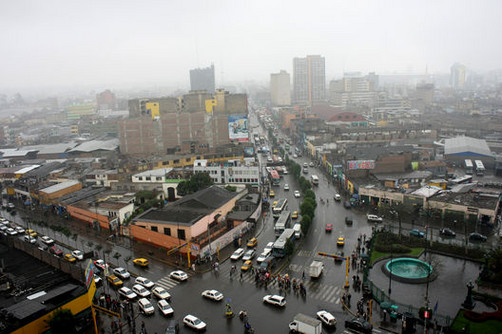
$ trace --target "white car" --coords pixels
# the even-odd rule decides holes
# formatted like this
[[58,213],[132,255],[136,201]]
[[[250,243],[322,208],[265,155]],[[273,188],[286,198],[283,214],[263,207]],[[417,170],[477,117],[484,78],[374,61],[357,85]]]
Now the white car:
[[78,250],[73,250],[71,254],[78,260],[83,260],[83,255],[84,255],[82,251]]
[[301,196],[300,191],[296,190],[294,192],[294,196],[295,198],[299,198]]
[[132,291],[134,292],[141,297],[149,297],[150,295],[150,291],[146,289],[146,288],[141,285],[137,284],[135,284],[134,286],[133,284]]
[[113,272],[114,274],[122,279],[126,279],[130,278],[130,274],[126,269],[121,267],[118,267],[113,270]]
[[19,234],[25,233],[25,229],[19,226],[16,226],[15,229]]
[[147,315],[152,314],[156,311],[155,310],[153,306],[148,299],[144,298],[143,298],[138,301],[139,307],[142,312]]
[[283,307],[286,305],[286,301],[285,297],[277,295],[267,295],[263,297],[263,302],[268,303],[272,305]]
[[233,255],[229,258],[234,261],[238,260],[243,256],[245,251],[244,250],[243,248],[239,248],[232,254]]
[[170,278],[180,281],[186,281],[188,278],[188,274],[181,270],[178,270],[171,272],[169,276],[171,277]]
[[341,201],[341,195],[337,193],[334,195],[334,200],[337,201]]
[[166,301],[166,300],[162,299],[158,301],[157,306],[164,316],[168,316],[173,315],[174,311],[170,304]]
[[43,236],[39,239],[41,239],[41,241],[47,245],[50,245],[54,243],[54,240],[47,236]]
[[270,242],[268,243],[267,243],[266,247],[265,247],[263,252],[271,251],[273,247],[274,243],[275,242]]
[[315,166],[314,162],[310,162],[309,167],[314,167]]
[[243,261],[247,261],[253,259],[256,253],[257,252],[253,249],[248,249],[250,250],[246,251],[242,259]]
[[205,323],[195,316],[191,315],[184,316],[183,323],[187,326],[197,330],[204,330],[206,327],[206,323]]
[[137,277],[135,281],[135,284],[139,284],[143,286],[148,289],[152,288],[154,285],[154,283],[148,279],[144,277]]
[[327,326],[335,326],[337,322],[337,321],[334,316],[330,313],[324,310],[322,310],[317,312],[317,317]]
[[285,191],[289,191],[289,189],[290,189],[288,184],[286,184],[288,183],[284,184],[284,189]]
[[104,270],[106,270],[104,269],[109,267],[109,264],[105,263],[104,260],[100,259],[96,260],[95,259],[94,264],[95,266],[104,271]]
[[12,228],[8,228],[6,231],[7,234],[13,236],[18,234],[18,232],[14,229]]
[[293,158],[296,158],[294,159],[298,158],[298,155],[297,154],[293,154]]
[[271,251],[272,250],[269,250],[262,252],[259,257],[258,257],[256,261],[258,262],[256,263],[260,263],[262,262],[270,255]]
[[32,244],[34,244],[38,241],[37,240],[36,238],[29,235],[25,235],[24,237],[24,241],[28,242]]
[[95,284],[100,284],[102,281],[102,279],[99,275],[95,274],[94,273],[94,278]]
[[119,295],[123,296],[123,297],[128,299],[131,300],[137,297],[137,294],[132,291],[132,290],[127,287],[123,287],[118,290]]
[[383,221],[383,219],[382,218],[377,216],[378,215],[368,214],[367,216],[367,220],[370,222],[374,222],[379,223]]
[[216,290],[206,290],[202,292],[202,297],[204,297],[215,301],[219,301],[223,299],[224,297],[222,293]]
[[152,289],[152,291],[153,295],[158,298],[161,299],[170,299],[171,297],[171,296],[168,292],[168,291],[163,288],[159,286],[158,286]]

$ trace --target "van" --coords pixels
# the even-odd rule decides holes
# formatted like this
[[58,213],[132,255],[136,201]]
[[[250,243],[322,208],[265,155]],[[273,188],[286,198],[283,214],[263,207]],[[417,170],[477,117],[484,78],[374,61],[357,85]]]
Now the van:
[[301,236],[301,225],[300,223],[296,223],[293,228],[293,229],[295,233],[295,239],[299,239]]

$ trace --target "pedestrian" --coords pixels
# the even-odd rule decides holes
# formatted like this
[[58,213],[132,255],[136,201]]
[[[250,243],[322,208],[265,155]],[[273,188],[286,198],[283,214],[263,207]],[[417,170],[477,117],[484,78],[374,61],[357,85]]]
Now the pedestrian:
[[240,273],[240,280],[242,280],[243,276],[242,271]]
[[350,305],[351,297],[350,291],[347,295],[347,300],[349,305]]
[[306,279],[305,278],[305,271],[303,271],[302,274],[302,280]]

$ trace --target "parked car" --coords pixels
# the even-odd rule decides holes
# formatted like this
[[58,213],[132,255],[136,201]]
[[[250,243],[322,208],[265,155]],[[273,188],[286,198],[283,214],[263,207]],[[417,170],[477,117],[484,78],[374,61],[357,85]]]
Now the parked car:
[[78,250],[73,250],[71,254],[78,260],[83,260],[84,255],[82,251]]
[[233,255],[229,258],[234,261],[238,260],[243,256],[245,252],[243,248],[239,248],[232,254]]
[[410,230],[410,236],[421,238],[424,238],[425,237],[425,233],[421,231],[420,231],[417,229],[414,229]]
[[131,300],[136,298],[137,296],[137,294],[132,291],[132,290],[127,287],[121,287],[118,291],[119,295],[127,299]]
[[206,323],[205,323],[201,320],[195,316],[188,314],[190,315],[185,316],[183,320],[184,325],[200,331],[204,330],[206,327]]
[[144,298],[150,297],[150,291],[146,289],[146,288],[141,285],[137,284],[135,284],[134,286],[133,284],[132,291],[135,293],[139,296],[142,297],[146,297]]
[[157,306],[161,312],[164,316],[170,316],[174,314],[174,311],[170,304],[164,299],[162,299],[157,302]]
[[148,289],[152,288],[154,285],[154,283],[150,280],[144,277],[143,277],[140,276],[135,279],[135,284],[139,284],[143,286]]
[[370,222],[381,223],[383,221],[382,217],[376,216],[378,215],[371,214],[367,214],[367,220]]
[[134,264],[139,266],[141,267],[145,267],[149,265],[149,261],[147,259],[143,258],[137,258],[133,260],[133,262]]
[[455,237],[456,235],[456,233],[452,230],[448,228],[444,228],[440,230],[440,234],[445,237]]
[[181,270],[177,270],[170,273],[170,278],[180,281],[186,281],[188,278],[188,274]]
[[263,302],[266,303],[277,306],[283,307],[286,305],[286,301],[285,297],[277,295],[267,295],[263,297]]
[[317,312],[317,317],[327,326],[335,326],[337,322],[336,318],[330,313],[324,310],[322,310]]
[[253,249],[249,249],[251,250],[246,251],[242,259],[243,261],[247,261],[253,259],[255,257],[256,253],[257,252]]
[[63,255],[63,251],[56,246],[53,246],[49,248],[49,252],[57,256],[61,256]]
[[487,241],[487,237],[479,233],[475,232],[469,234],[469,241],[474,241],[485,242]]
[[222,293],[216,290],[204,290],[201,295],[206,298],[216,301],[221,301],[224,297]]
[[34,244],[38,241],[37,240],[36,238],[29,235],[25,235],[23,239],[23,240],[32,244]]
[[39,238],[41,239],[40,240],[47,245],[52,245],[54,242],[54,240],[47,236],[43,236]]
[[350,329],[356,331],[360,333],[365,333],[369,334],[372,333],[372,325],[368,322],[362,318],[353,318],[353,319],[345,321],[345,328]]
[[121,267],[116,267],[118,268],[114,268],[113,271],[114,274],[122,279],[126,279],[130,278],[130,274],[126,269]]
[[76,259],[72,254],[68,253],[69,254],[65,254],[64,257],[65,260],[71,263],[76,262]]
[[152,289],[152,291],[153,295],[158,298],[161,299],[165,299],[169,300],[171,297],[171,296],[168,291],[163,288],[159,286],[158,286]]
[[155,310],[153,306],[148,299],[144,298],[141,298],[138,302],[139,307],[141,312],[142,312],[146,315],[154,314]]
[[32,229],[26,229],[25,232],[26,234],[31,236],[33,237],[37,237],[38,235],[38,233]]
[[16,226],[15,229],[19,234],[21,234],[25,233],[25,229],[19,226]]

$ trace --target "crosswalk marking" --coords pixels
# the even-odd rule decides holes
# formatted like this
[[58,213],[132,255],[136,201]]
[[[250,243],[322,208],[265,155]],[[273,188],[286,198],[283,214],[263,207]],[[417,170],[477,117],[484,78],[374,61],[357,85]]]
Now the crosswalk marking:
[[[181,282],[178,281],[173,279],[168,276],[165,276],[157,281],[155,284],[160,286],[168,290],[173,288]],[[188,273],[189,277],[191,276],[191,273]]]

